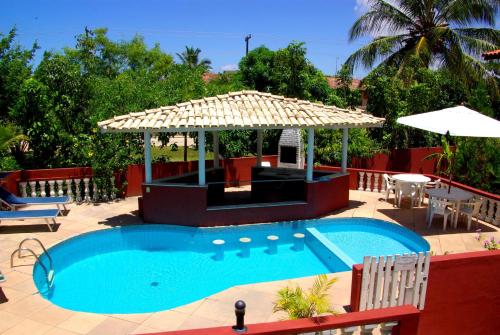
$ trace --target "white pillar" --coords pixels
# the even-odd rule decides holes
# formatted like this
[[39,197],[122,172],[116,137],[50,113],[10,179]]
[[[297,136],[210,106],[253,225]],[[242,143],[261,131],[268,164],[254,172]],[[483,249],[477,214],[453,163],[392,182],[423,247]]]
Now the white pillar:
[[200,187],[205,185],[205,130],[202,129],[198,131],[198,165],[199,183]]
[[348,139],[348,128],[343,128],[342,145],[342,155],[341,168],[343,173],[346,173],[347,171],[347,159]]
[[262,166],[262,154],[263,136],[263,131],[262,129],[258,129],[257,132],[257,166]]
[[146,183],[151,183],[152,179],[151,158],[151,132],[147,129],[144,133],[144,140],[145,160],[145,179]]
[[213,134],[213,156],[214,154],[213,163],[214,168],[219,168],[220,164],[219,159],[219,135],[218,131],[214,131]]
[[307,165],[306,180],[308,181],[312,181],[313,179],[313,174],[314,154],[314,128],[309,128],[308,131],[308,137],[307,158]]

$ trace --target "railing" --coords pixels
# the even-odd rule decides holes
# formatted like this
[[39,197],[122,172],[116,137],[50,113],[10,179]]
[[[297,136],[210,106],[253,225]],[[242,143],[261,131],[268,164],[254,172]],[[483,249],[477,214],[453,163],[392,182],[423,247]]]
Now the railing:
[[[473,194],[475,199],[480,199],[482,202],[480,210],[477,218],[486,222],[491,223],[497,226],[500,226],[500,197],[496,195],[486,192],[452,181],[451,185]],[[361,170],[357,169],[357,183],[358,187],[357,190],[371,192],[377,192],[382,193],[386,192],[386,187],[383,175],[385,172],[389,175],[397,174],[399,172],[371,170]],[[440,187],[448,187],[450,181],[434,175],[425,174],[433,180],[442,179],[442,183]]]
[[115,177],[111,177],[110,180],[111,188],[99,189],[92,177],[84,177],[82,178],[52,179],[19,181],[18,184],[19,194],[23,197],[54,197],[67,195],[70,199],[71,202],[96,202],[101,200],[106,201],[116,199],[116,194],[112,191],[115,184]]
[[339,334],[343,335],[360,334],[364,335],[377,334],[388,335],[392,334],[407,335],[416,335],[417,333],[420,314],[419,310],[412,306],[406,305],[407,306],[394,307],[382,309],[342,314],[335,316],[328,316],[306,319],[289,320],[265,323],[253,324],[238,328],[238,319],[235,326],[233,326],[164,332],[157,335],[226,335],[233,334],[272,335],[312,335],[317,334],[330,335]]

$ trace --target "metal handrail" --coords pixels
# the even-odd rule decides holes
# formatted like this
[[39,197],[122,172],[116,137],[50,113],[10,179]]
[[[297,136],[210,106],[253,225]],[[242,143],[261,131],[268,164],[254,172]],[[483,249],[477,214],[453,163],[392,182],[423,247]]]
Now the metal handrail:
[[[53,274],[54,270],[53,269],[53,264],[52,259],[50,255],[47,250],[39,239],[33,237],[29,237],[21,241],[17,249],[13,251],[10,258],[10,264],[12,269],[14,266],[14,257],[17,252],[18,258],[23,258],[21,251],[27,251],[33,255],[42,268],[44,272],[48,287],[49,288],[52,286],[54,277]],[[49,261],[50,269],[48,269],[43,263],[40,258],[33,250],[29,248],[23,247],[23,244],[28,241],[36,241],[40,246],[47,257]]]

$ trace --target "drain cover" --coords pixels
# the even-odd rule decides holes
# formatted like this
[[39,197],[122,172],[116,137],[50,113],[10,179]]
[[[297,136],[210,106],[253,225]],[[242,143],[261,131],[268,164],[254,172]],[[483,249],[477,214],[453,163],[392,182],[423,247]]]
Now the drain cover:
[[151,282],[150,285],[154,287],[158,286],[160,284],[158,282],[154,281],[155,282]]

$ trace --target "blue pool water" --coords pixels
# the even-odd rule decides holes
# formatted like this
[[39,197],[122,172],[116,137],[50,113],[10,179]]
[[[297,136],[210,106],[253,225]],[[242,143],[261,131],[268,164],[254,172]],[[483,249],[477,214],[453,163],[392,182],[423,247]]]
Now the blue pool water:
[[[37,287],[47,299],[60,306],[73,310],[100,313],[138,313],[160,311],[189,303],[236,285],[301,277],[350,270],[353,264],[362,262],[364,254],[374,256],[425,251],[429,250],[429,245],[425,240],[405,228],[379,220],[359,218],[355,219],[326,219],[220,228],[191,228],[163,225],[145,225],[115,228],[84,234],[61,243],[49,249],[53,260],[55,277],[53,287],[48,291],[42,267],[36,263],[34,270],[34,280]],[[222,239],[226,242],[222,247],[225,258],[217,260],[215,247],[211,242],[216,239]],[[248,257],[243,257],[240,241],[241,236],[252,238]],[[302,250],[295,249],[293,233],[305,233],[305,244]],[[279,236],[277,253],[270,253],[267,235]],[[42,257],[42,263],[47,264],[47,257]]]

